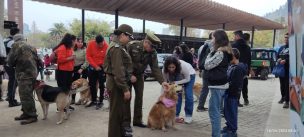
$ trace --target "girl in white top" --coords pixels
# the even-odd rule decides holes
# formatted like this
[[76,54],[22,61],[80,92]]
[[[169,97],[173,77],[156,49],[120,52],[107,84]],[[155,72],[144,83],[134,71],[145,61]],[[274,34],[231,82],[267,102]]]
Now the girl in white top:
[[[192,65],[184,61],[183,61],[171,56],[172,57],[167,57],[164,64],[163,73],[164,80],[169,83],[175,83],[173,84],[183,85],[185,93],[185,112],[186,116],[185,121],[186,123],[190,123],[192,122],[193,104],[193,93],[192,89],[195,81],[195,71],[192,66]],[[180,118],[179,115],[181,110],[182,100],[182,95],[180,92],[178,95],[178,101],[176,107],[176,122],[183,122],[183,118]]]

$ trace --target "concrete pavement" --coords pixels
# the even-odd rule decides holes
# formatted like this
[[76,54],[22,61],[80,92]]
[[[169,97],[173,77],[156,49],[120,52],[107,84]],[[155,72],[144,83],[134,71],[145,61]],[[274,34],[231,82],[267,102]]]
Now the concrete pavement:
[[[41,120],[42,116],[42,112],[40,104],[36,100],[36,106],[39,117],[38,123],[22,126],[12,118],[21,114],[20,107],[8,108],[8,102],[0,102],[0,111],[1,115],[0,120],[0,137],[56,137],[60,136],[67,137],[106,137],[109,114],[107,109],[96,110],[93,108],[84,108],[84,106],[75,106],[76,110],[71,115],[69,120],[60,125],[56,125],[57,118],[56,105],[50,105],[48,120]],[[280,93],[279,88],[279,79],[270,78],[269,80],[265,81],[249,79],[249,97],[250,105],[239,109],[239,128],[238,133],[239,137],[247,137],[278,136],[279,134],[274,134],[265,132],[265,129],[275,129],[288,128],[289,124],[288,110],[283,109],[282,106],[276,103],[278,101]],[[178,131],[169,130],[168,132],[163,132],[158,130],[154,131],[150,130],[151,129],[134,128],[134,137],[207,137],[211,136],[211,126],[208,114],[208,112],[196,112],[197,103],[194,104],[193,123],[189,124],[177,124]],[[146,124],[148,113],[160,94],[160,85],[154,81],[146,81],[145,85],[143,111],[143,119]],[[47,83],[54,85],[57,83],[53,80]],[[197,75],[196,81],[202,81]],[[104,101],[106,108],[108,105],[108,101]],[[222,119],[222,128],[226,120]],[[288,134],[280,134],[283,136],[288,136]],[[180,116],[184,116],[183,110]],[[134,98],[132,101],[132,109],[133,107]],[[206,105],[208,108],[208,100]]]

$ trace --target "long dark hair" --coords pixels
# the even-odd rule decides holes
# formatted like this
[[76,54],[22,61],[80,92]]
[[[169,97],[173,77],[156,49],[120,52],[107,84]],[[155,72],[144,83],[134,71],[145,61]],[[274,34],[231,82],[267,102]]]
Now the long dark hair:
[[[79,44],[82,39],[83,38],[81,38],[76,38],[76,40]],[[77,44],[75,44],[74,48],[74,52],[75,51],[78,49]],[[81,49],[85,49],[85,47],[86,46],[82,45]],[[83,40],[81,43],[83,44]]]
[[213,32],[214,42],[214,50],[216,51],[218,48],[226,46],[229,46],[229,40],[227,35],[225,31],[221,29],[219,29]]
[[179,61],[176,57],[170,56],[168,57],[167,57],[164,63],[164,71],[165,73],[169,73],[168,67],[170,64],[174,64],[176,66],[175,73],[176,74],[181,72],[181,65]]
[[63,44],[66,48],[72,48],[73,46],[73,41],[76,40],[76,36],[68,33],[66,33],[59,44],[54,48],[53,47],[53,51],[57,49],[59,46]]

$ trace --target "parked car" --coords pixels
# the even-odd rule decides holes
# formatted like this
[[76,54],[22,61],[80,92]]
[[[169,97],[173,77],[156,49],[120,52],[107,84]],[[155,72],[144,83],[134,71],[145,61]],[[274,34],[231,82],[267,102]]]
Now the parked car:
[[251,49],[251,68],[250,73],[251,77],[255,77],[259,78],[263,80],[267,80],[268,79],[268,75],[272,72],[273,68],[275,65],[277,59],[276,52],[276,51],[272,49],[256,48],[255,49]]
[[[172,54],[168,53],[159,53],[157,54],[158,64],[159,68],[162,69],[166,58],[169,56],[172,56]],[[152,71],[149,65],[148,65],[146,69],[145,68],[144,77],[145,80],[149,78],[153,78]]]

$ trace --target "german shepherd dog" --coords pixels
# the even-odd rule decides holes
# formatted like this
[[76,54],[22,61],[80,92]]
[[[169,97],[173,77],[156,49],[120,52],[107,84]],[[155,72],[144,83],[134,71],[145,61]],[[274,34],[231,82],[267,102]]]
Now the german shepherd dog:
[[42,108],[44,116],[43,115],[43,120],[47,119],[49,104],[54,103],[56,103],[58,111],[59,111],[58,120],[59,121],[55,124],[61,124],[65,118],[66,121],[69,117],[70,111],[68,108],[70,104],[71,100],[70,95],[73,94],[69,92],[71,91],[64,91],[60,88],[58,87],[54,87],[47,85],[42,81],[36,80],[35,86],[34,89],[37,95],[37,96]]

